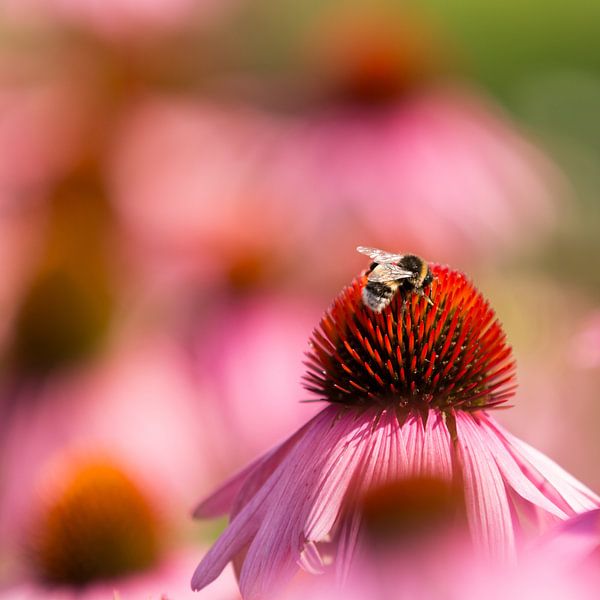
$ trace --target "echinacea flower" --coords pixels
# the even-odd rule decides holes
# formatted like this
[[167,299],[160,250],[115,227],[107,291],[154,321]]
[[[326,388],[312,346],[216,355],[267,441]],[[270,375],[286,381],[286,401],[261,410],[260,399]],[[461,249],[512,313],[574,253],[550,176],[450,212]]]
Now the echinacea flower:
[[192,588],[201,589],[216,577],[230,560],[234,563],[244,599],[270,597],[301,568],[310,572],[322,572],[332,557],[335,570],[343,577],[361,544],[363,524],[358,502],[371,487],[410,477],[431,477],[462,486],[467,521],[474,546],[480,555],[506,563],[514,562],[519,537],[600,505],[600,498],[540,453],[503,429],[488,412],[505,404],[514,393],[514,361],[501,326],[487,301],[464,275],[446,267],[430,265],[435,280],[424,290],[434,304],[410,292],[397,292],[390,305],[378,314],[365,307],[361,295],[367,276],[358,277],[334,301],[313,334],[307,364],[306,387],[328,406],[280,445],[254,462],[197,507],[195,515],[201,517],[230,512],[230,524],[201,562],[192,578]]
[[[91,455],[78,457],[66,456],[58,461],[50,461],[39,491],[40,498],[23,543],[24,578],[0,590],[0,598],[54,598],[58,600],[81,599],[159,597],[189,597],[191,593],[183,588],[181,576],[190,561],[190,550],[173,548],[164,517],[157,504],[139,480],[111,458]],[[224,577],[215,588],[206,591],[205,597],[234,600],[236,593],[232,577]]]
[[[309,243],[318,235],[345,241],[360,235],[382,247],[401,237],[406,245],[428,256],[442,255],[461,262],[502,255],[547,233],[556,223],[558,200],[563,200],[566,186],[555,165],[485,93],[456,76],[456,49],[428,12],[411,3],[317,3],[312,18],[308,9],[306,34],[298,34],[307,59],[305,80],[314,82],[314,90],[299,87],[288,101],[296,109],[283,111],[281,128],[285,131],[266,173],[284,200],[301,205],[316,202],[324,216],[308,234]],[[273,83],[269,79],[269,101],[273,105]],[[333,232],[329,224],[333,219],[339,225]]]

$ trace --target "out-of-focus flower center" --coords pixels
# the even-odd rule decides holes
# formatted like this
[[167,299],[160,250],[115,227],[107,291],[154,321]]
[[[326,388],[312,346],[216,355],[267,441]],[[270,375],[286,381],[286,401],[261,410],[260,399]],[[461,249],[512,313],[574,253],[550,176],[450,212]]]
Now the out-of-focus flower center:
[[94,173],[75,173],[56,186],[50,205],[49,221],[38,266],[16,316],[11,354],[17,369],[36,374],[42,374],[90,356],[99,344],[108,328],[112,309],[112,292],[107,257],[110,219],[101,188]]
[[316,43],[321,69],[327,71],[326,75],[336,96],[344,100],[368,104],[392,101],[415,87],[441,69],[440,51],[429,28],[415,15],[379,12],[374,10],[355,14],[335,14],[328,26],[324,26],[320,38]]
[[70,585],[82,585],[95,581],[123,575],[151,567],[159,558],[159,524],[153,509],[136,484],[117,468],[105,462],[93,462],[75,470],[50,500],[33,533],[31,548],[33,563],[40,578],[51,583]]
[[426,539],[430,534],[438,536],[445,530],[450,529],[458,523],[463,524],[465,511],[464,499],[458,486],[438,478],[421,476],[389,482],[370,489],[361,502],[361,510],[367,536],[374,543],[410,544],[414,541]]
[[424,292],[432,299],[432,306],[414,292],[397,291],[389,306],[378,314],[364,305],[361,294],[366,281],[366,275],[357,279],[337,297],[313,334],[307,364],[306,387],[325,401],[355,406],[381,406],[425,410],[429,408],[474,410],[494,407],[505,402],[514,392],[514,361],[503,331],[487,301],[463,274],[444,267],[431,265],[434,281]]

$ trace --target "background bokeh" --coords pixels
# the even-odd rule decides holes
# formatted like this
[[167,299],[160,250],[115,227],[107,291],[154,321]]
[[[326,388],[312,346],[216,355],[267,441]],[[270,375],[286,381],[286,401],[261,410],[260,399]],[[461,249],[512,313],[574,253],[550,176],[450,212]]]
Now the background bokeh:
[[[519,388],[513,407],[498,416],[517,435],[541,449],[598,492],[600,485],[597,393],[600,388],[600,6],[588,1],[444,0],[398,1],[320,0],[2,0],[0,7],[0,596],[10,598],[104,596],[115,588],[125,597],[187,596],[192,568],[219,528],[190,520],[193,504],[225,477],[288,434],[317,410],[300,384],[307,338],[332,297],[366,264],[354,247],[360,244],[416,253],[467,271],[495,307],[517,356]],[[195,597],[236,598],[231,574]],[[113,544],[126,549],[110,561],[100,550]]]

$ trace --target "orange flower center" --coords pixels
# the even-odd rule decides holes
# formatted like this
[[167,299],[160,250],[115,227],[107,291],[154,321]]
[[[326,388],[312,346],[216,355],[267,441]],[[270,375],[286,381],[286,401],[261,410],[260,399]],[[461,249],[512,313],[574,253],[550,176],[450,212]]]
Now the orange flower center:
[[401,543],[426,538],[429,534],[438,535],[446,528],[463,523],[465,510],[463,494],[457,486],[438,478],[421,476],[390,482],[371,489],[362,499],[361,510],[368,538],[376,543],[386,542]]
[[81,466],[73,472],[64,485],[49,502],[37,525],[31,548],[34,564],[40,577],[50,583],[77,585],[119,576],[148,568],[155,563],[159,555],[159,524],[153,509],[136,484],[117,468],[105,462],[95,462]]

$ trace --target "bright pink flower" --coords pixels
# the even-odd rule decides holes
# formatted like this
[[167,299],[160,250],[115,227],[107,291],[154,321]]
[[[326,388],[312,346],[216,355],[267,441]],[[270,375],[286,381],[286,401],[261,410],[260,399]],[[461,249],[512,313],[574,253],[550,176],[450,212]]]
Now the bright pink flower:
[[232,521],[198,567],[191,582],[194,589],[200,589],[215,578],[230,560],[236,566],[243,598],[269,597],[300,568],[312,572],[324,571],[329,551],[335,555],[335,569],[344,576],[361,541],[361,515],[356,503],[372,486],[413,476],[430,476],[462,485],[470,533],[478,553],[509,563],[515,558],[519,537],[600,505],[600,498],[539,452],[506,432],[487,412],[502,405],[514,394],[514,362],[503,332],[486,300],[463,275],[444,267],[432,266],[435,280],[426,291],[433,301],[433,307],[415,294],[398,292],[389,307],[376,314],[363,305],[361,294],[367,276],[360,277],[338,296],[313,335],[306,379],[308,389],[330,404],[282,444],[253,463],[197,507],[196,516],[212,516],[229,511]]

